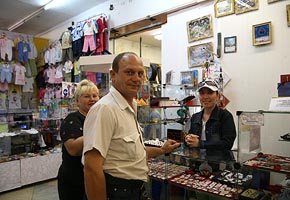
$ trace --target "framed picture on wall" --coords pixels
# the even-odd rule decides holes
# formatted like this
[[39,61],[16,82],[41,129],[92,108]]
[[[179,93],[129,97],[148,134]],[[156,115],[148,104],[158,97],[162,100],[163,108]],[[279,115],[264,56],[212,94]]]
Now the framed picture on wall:
[[213,37],[212,19],[211,15],[207,15],[187,22],[187,27],[188,41],[191,42],[199,40],[206,38]]
[[229,37],[225,37],[224,40],[224,53],[236,53],[237,51],[237,38],[236,36],[233,36]]
[[234,4],[235,6],[235,1],[233,0],[216,0],[215,4],[214,5],[215,17],[219,17],[226,16],[232,14],[236,13],[235,12],[235,9]]
[[172,85],[172,80],[173,76],[172,78],[173,74],[172,76],[173,71],[171,70],[167,72],[166,75],[166,84],[170,85],[171,83]]
[[235,13],[238,14],[239,14],[255,10],[258,10],[259,8],[259,0],[238,0],[237,2],[236,0],[235,7]]
[[208,61],[212,60],[213,58],[213,43],[209,42],[210,43],[206,43],[192,46],[188,47],[188,51],[189,67],[198,67],[202,66]]
[[290,4],[288,5],[286,5],[287,18],[287,22],[289,28],[290,26]]
[[181,84],[193,84],[193,72],[191,71],[184,71],[179,73],[181,73]]
[[252,36],[253,44],[254,46],[261,45],[270,44],[272,41],[272,31],[271,22],[264,22],[266,23],[257,24],[252,26]]

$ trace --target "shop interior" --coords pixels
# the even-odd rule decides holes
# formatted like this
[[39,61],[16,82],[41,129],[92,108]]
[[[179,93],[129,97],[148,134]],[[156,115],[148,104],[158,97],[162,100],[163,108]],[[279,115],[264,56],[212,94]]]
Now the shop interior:
[[[290,151],[289,147],[290,135],[290,57],[289,53],[290,15],[290,0],[253,0],[247,1],[221,0],[169,1],[164,5],[152,0],[139,2],[135,0],[109,0],[87,1],[87,5],[83,5],[82,1],[73,0],[67,8],[70,12],[64,12],[62,7],[48,8],[49,3],[40,5],[33,1],[7,1],[0,9],[0,45],[7,40],[11,41],[11,51],[2,56],[3,49],[1,45],[0,82],[6,84],[0,92],[0,173],[0,200],[21,189],[38,184],[56,180],[57,173],[62,160],[61,153],[62,142],[59,133],[60,124],[67,114],[76,110],[73,94],[74,89],[79,81],[92,75],[100,90],[101,97],[108,93],[110,86],[109,70],[113,59],[119,52],[132,51],[142,58],[146,75],[144,83],[136,97],[138,108],[138,121],[143,129],[144,145],[161,147],[168,138],[184,142],[184,134],[190,127],[190,116],[202,110],[196,85],[202,80],[214,79],[220,88],[220,107],[229,110],[234,117],[237,135],[233,148],[230,152],[206,151],[199,149],[188,149],[183,145],[177,150],[169,155],[148,160],[149,172],[148,192],[151,199],[196,199],[194,193],[198,191],[208,194],[213,198],[232,199],[290,199]],[[46,53],[59,50],[63,54],[63,44],[64,36],[90,20],[103,20],[101,33],[96,38],[96,50],[73,51],[72,55],[64,58],[56,53],[52,60]],[[8,66],[19,66],[32,86],[25,89],[26,82],[17,82],[14,77],[10,81],[8,76],[2,79],[2,69]],[[39,79],[47,69],[60,67],[64,72],[58,83]],[[19,52],[20,44],[31,45],[23,52]],[[16,13],[7,17],[8,13]]]

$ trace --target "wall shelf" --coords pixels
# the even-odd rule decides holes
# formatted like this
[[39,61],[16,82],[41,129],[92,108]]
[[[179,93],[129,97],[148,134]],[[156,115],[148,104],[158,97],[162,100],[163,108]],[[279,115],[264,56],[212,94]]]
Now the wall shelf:
[[[82,71],[92,72],[109,73],[112,63],[114,59],[117,55],[113,54],[111,55],[106,55],[88,56],[81,56],[79,60],[81,72]],[[141,58],[144,66],[150,66],[150,62],[149,59],[143,58]]]

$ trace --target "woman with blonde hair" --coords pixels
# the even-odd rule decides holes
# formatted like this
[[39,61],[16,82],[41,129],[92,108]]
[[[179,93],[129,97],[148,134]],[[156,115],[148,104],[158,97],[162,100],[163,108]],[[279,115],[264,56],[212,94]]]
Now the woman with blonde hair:
[[86,79],[79,82],[74,93],[74,98],[76,103],[78,107],[78,110],[69,114],[62,122],[60,130],[60,135],[63,143],[62,150],[62,163],[59,169],[58,176],[58,191],[60,200],[81,200],[85,199],[85,192],[84,179],[83,166],[81,162],[82,153],[83,147],[83,127],[86,116],[89,110],[99,99],[99,91],[96,85],[91,81]]

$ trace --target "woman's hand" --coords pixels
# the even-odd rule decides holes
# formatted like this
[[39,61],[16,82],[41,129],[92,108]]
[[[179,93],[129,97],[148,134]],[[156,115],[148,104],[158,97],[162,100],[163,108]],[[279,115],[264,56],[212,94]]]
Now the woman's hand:
[[188,146],[191,147],[199,147],[199,136],[192,134],[187,134],[185,137],[185,141]]

